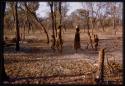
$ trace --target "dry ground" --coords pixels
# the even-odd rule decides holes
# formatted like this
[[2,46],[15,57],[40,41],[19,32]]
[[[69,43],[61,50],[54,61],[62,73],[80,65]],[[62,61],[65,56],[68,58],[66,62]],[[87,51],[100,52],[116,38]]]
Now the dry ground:
[[[94,50],[90,48],[88,49],[85,48],[87,43],[87,35],[82,29],[80,34],[81,40],[81,49],[76,54],[73,48],[73,42],[75,30],[68,30],[65,32],[63,34],[64,43],[63,48],[63,52],[64,53],[60,54],[57,52],[53,53],[49,45],[45,43],[46,37],[44,33],[43,34],[38,32],[29,34],[26,35],[26,41],[25,39],[23,43],[21,41],[21,50],[18,52],[15,51],[15,46],[7,47],[5,47],[5,54],[4,52],[5,60],[5,66],[7,74],[9,75],[11,79],[9,83],[13,84],[27,84],[77,84],[95,84],[95,83],[94,79],[96,75],[97,67],[93,65],[97,62],[98,56],[98,52],[100,48],[106,48],[106,53],[104,58],[109,58],[110,64],[112,63],[112,68],[107,65],[106,59],[105,60],[105,81],[111,81],[114,83],[121,84],[123,80],[122,79],[122,51],[122,32],[120,29],[117,34],[118,35],[113,35],[112,32],[107,29],[105,33],[104,32],[94,31],[94,33],[98,33],[99,37],[99,47],[98,51],[94,51]],[[13,35],[11,34],[7,36],[11,37]],[[29,42],[25,42],[29,39],[30,40]],[[4,83],[8,83],[9,82],[6,82]]]

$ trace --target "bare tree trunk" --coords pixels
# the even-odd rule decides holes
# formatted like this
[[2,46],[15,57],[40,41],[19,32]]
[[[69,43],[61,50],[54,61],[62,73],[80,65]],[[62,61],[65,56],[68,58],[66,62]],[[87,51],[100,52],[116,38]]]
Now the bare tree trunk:
[[[88,28],[87,34],[88,34],[91,47],[93,48],[92,40],[89,30],[90,30],[89,23],[89,17],[87,15],[87,28],[88,26],[87,30]],[[88,49],[88,44],[87,47]]]
[[53,7],[53,0],[50,4],[51,13],[52,23],[53,36],[55,37],[54,24],[54,20]]
[[59,7],[60,19],[60,26],[62,23],[62,17],[61,6],[61,0],[59,3]]
[[58,10],[59,8],[60,20],[60,25],[61,25],[59,33],[60,45],[60,53],[62,53],[63,46],[62,35],[62,19],[61,6],[61,0],[59,3],[59,7]]
[[23,36],[23,40],[25,40],[25,24],[24,22],[24,27]]
[[18,2],[16,2],[15,5],[15,12],[16,24],[16,51],[19,51],[20,50],[20,46],[19,41],[20,41],[20,37],[19,24],[18,17],[17,6]]
[[[15,16],[15,10],[14,1],[11,5],[12,12],[13,18],[14,19],[13,22],[15,22],[16,21]],[[15,23],[12,23],[14,28],[14,33],[15,31]]]
[[28,15],[28,10],[26,10],[26,19],[28,28],[28,32],[27,30],[28,33],[28,35],[31,29],[30,23]]
[[47,36],[47,43],[49,43],[49,36],[43,24],[42,24],[38,21],[40,25],[41,25],[44,30],[44,31]]
[[95,22],[96,24],[96,20],[95,17],[92,21],[92,34],[94,34],[95,24],[96,26]]
[[0,31],[0,84],[3,84],[3,81],[5,81],[9,79],[9,78],[6,73],[5,71],[4,62],[4,54],[3,56],[4,50],[3,42],[4,30],[3,32],[4,26],[4,21],[3,23],[4,19],[4,15],[6,3],[5,1],[1,1],[0,4],[1,9],[0,10],[1,16],[0,17],[0,21],[2,21],[0,24],[0,28],[1,26]]
[[30,28],[31,30],[30,24],[28,21],[28,35],[30,32]]
[[49,43],[49,37],[47,32],[44,26],[38,19],[35,14],[31,12],[29,8],[28,9],[26,2],[25,5],[26,8],[32,15],[41,26],[43,29],[47,37],[47,43]]
[[105,51],[104,52],[105,49],[104,48],[100,50],[99,53],[98,66],[99,64],[98,69],[97,75],[98,74],[96,78],[96,82],[99,84],[102,84],[104,81],[104,63]]
[[52,24],[52,31],[53,35],[51,36],[52,38],[51,42],[52,42],[51,48],[54,50],[55,53],[55,42],[56,44],[55,36],[54,23],[54,18],[53,5],[53,1],[49,3],[51,11]]
[[56,19],[56,13],[54,11],[54,21],[55,33],[57,37],[57,30]]
[[94,18],[93,13],[93,6],[91,2],[92,15],[92,35],[93,33],[94,27],[94,23],[93,20],[94,22],[93,16]]
[[116,26],[115,15],[113,21],[113,28],[115,36],[117,31],[116,30]]

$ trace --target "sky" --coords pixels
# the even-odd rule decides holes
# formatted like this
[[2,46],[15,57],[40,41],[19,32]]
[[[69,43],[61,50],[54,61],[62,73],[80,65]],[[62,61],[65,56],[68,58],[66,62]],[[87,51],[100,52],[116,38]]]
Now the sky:
[[[39,5],[40,3],[38,10],[36,12],[37,16],[40,17],[48,17],[48,12],[50,12],[50,8],[51,7],[47,6],[47,2],[40,2]],[[86,5],[82,5],[82,2],[67,2],[69,6],[68,7],[69,11],[68,9],[67,15],[71,15],[70,14],[77,9],[79,9],[83,8],[87,9],[86,7],[82,7]],[[102,14],[103,13],[106,11],[102,10]],[[93,8],[96,9],[96,7]],[[84,2],[83,4],[85,4]],[[122,17],[122,14],[121,15]]]
[[[50,12],[50,8],[51,7],[47,6],[47,2],[41,2],[38,4],[40,4],[39,8],[36,12],[36,14],[40,17],[47,17],[48,12]],[[71,15],[69,14],[71,13],[77,9],[83,8],[81,2],[66,2],[69,3],[68,9],[70,10],[67,12],[67,15]]]

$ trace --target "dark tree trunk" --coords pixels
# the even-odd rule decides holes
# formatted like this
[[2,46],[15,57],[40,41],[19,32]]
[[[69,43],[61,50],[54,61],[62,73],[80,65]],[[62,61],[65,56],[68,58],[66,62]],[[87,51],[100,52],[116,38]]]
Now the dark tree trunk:
[[53,36],[55,37],[54,24],[54,20],[53,7],[53,0],[50,5],[51,12],[52,24]]
[[51,12],[52,24],[52,35],[53,33],[52,40],[53,40],[52,43],[53,45],[52,46],[55,52],[55,42],[56,44],[55,36],[54,23],[54,16],[53,12],[54,14],[53,9],[53,1],[49,3],[50,5]]
[[25,28],[25,24],[24,22],[24,26],[23,35],[23,42],[25,39],[25,32],[26,26]]
[[59,3],[59,7],[60,19],[60,24],[62,24],[62,17],[61,6],[61,0]]
[[3,56],[4,51],[3,40],[4,31],[3,33],[4,25],[4,21],[3,23],[4,19],[4,15],[6,3],[5,1],[1,1],[0,4],[1,9],[0,10],[1,11],[0,14],[1,12],[0,21],[1,21],[0,26],[1,27],[0,30],[0,84],[4,83],[2,82],[8,80],[9,78],[6,73],[5,71],[4,62],[4,54]]
[[56,13],[54,12],[53,16],[54,14],[54,21],[55,33],[57,37],[57,30],[56,19]]
[[19,24],[18,18],[17,5],[18,3],[16,1],[15,6],[15,12],[16,24],[16,51],[19,51],[20,50],[20,46],[19,41],[20,41],[20,37]]
[[88,28],[87,33],[89,37],[91,47],[93,48],[92,39],[91,35],[90,34],[90,30],[89,32],[90,28],[89,21],[89,16],[87,16],[87,30]]
[[28,15],[28,9],[26,12],[26,17],[27,21],[26,19],[28,28],[28,35],[30,32],[31,28],[30,24],[31,26]]
[[28,34],[29,34],[31,29],[31,25],[29,21],[28,23]]

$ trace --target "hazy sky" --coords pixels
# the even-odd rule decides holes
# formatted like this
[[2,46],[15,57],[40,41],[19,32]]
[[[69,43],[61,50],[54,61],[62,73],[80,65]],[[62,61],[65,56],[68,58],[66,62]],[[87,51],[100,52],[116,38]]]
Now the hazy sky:
[[[36,12],[38,17],[39,16],[39,17],[47,17],[48,16],[48,12],[50,12],[50,7],[49,6],[47,6],[47,2],[40,2],[39,4],[40,4],[39,9]],[[85,3],[82,2],[67,2],[68,3],[68,8],[69,9],[67,13],[67,15],[70,15],[70,13],[71,13],[77,9],[80,9],[80,8],[86,8],[82,6],[82,3],[85,4]],[[101,10],[103,14],[105,12],[105,9]],[[96,9],[96,6],[93,8]],[[121,16],[122,16],[122,13]],[[85,6],[85,5],[84,5]],[[87,9],[87,8],[86,9]]]
[[[40,4],[39,8],[36,12],[39,17],[45,17],[49,14],[47,13],[50,12],[50,8],[51,7],[47,6],[47,2],[40,2]],[[67,12],[67,16],[68,15],[72,12],[77,9],[82,8],[82,6],[81,2],[66,2],[69,3],[68,9],[70,10]]]

